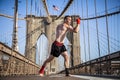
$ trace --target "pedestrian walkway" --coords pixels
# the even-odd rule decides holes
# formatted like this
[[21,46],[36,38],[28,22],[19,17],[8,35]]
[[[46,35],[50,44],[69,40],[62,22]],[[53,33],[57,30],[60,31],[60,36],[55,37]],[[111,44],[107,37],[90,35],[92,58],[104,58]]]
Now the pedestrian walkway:
[[115,78],[103,77],[99,77],[91,76],[79,75],[72,75],[72,77],[80,78],[90,80],[120,80],[120,78],[117,78],[113,79]]
[[12,76],[0,77],[0,80],[120,80],[120,79],[109,78],[101,77],[85,76],[81,75],[72,75],[69,77],[67,77],[63,74],[55,74],[53,75],[52,75],[41,77],[38,75],[31,75],[21,76],[23,75],[19,76]]
[[74,77],[70,76],[72,77],[67,77],[62,74],[56,74],[58,75],[53,75],[41,77],[39,75],[35,75],[21,76],[11,76],[7,77],[9,76],[5,77],[1,77],[0,80],[88,80],[90,79],[85,79],[78,77],[76,77],[72,76]]

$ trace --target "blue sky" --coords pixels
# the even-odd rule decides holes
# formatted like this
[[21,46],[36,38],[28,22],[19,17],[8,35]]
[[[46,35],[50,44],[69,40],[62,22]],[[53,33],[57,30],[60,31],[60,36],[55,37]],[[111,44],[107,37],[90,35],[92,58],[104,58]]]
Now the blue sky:
[[[118,41],[120,41],[120,37],[119,37],[118,33],[120,30],[120,26],[118,22],[120,18],[120,14],[109,17],[108,16],[109,26],[109,33],[111,38],[112,36],[112,39],[110,39],[111,43],[109,44],[113,45],[111,47],[111,52],[113,52],[119,50],[120,50],[118,47],[120,44],[118,44],[114,41],[111,41],[114,39]],[[13,19],[5,18],[7,17],[1,17],[0,15],[0,28],[1,26],[0,33],[0,40],[10,46],[11,46],[12,42],[13,23]],[[87,17],[87,15],[86,0],[74,0],[73,4],[70,7],[66,12],[64,15],[68,15],[66,14],[73,15],[80,15],[82,19]],[[97,43],[96,36],[96,22],[94,18],[93,20],[89,20],[89,27],[90,35],[89,33],[90,39],[90,52],[94,54],[91,54],[91,59],[98,57]],[[101,51],[101,55],[106,55],[107,53],[107,42],[105,38],[106,38],[106,22],[105,18],[101,18],[99,19],[98,20],[98,25],[100,37]],[[86,54],[89,54],[88,53],[88,40],[87,21],[81,21],[80,34],[81,55],[81,58],[84,62],[85,60],[84,44],[84,38],[85,36],[86,49]],[[64,8],[68,0],[46,0],[49,8],[48,9],[50,13],[50,15],[59,15]],[[18,29],[19,49],[20,53],[24,55],[26,30],[26,24],[25,20],[19,20],[18,25]],[[14,0],[0,0],[0,14],[4,14],[12,16],[14,15]],[[32,2],[32,14],[38,16],[46,16],[45,10],[44,10],[42,2],[39,0],[32,0],[33,4]],[[120,0],[107,0],[107,4],[108,14],[109,12],[113,12],[119,10],[120,10]],[[26,15],[26,0],[19,0],[18,9],[19,18],[24,18]],[[96,0],[97,11],[97,15],[101,15],[105,14],[105,0]],[[96,15],[95,14],[94,0],[87,0],[88,2],[88,17],[92,17]],[[31,12],[31,0],[28,0],[28,14],[30,14]],[[53,10],[53,5],[55,5],[61,10],[57,11]],[[84,37],[83,34],[83,26],[85,30],[85,35]],[[89,56],[87,55],[87,61]],[[113,46],[117,44],[118,48],[117,46]],[[82,9],[83,7],[83,11],[82,13]],[[113,51],[113,47],[115,48]]]

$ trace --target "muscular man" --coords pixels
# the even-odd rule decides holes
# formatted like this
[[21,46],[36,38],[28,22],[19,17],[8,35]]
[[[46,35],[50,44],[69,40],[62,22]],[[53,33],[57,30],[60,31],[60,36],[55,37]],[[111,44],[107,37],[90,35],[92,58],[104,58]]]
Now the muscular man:
[[43,65],[40,70],[39,72],[41,77],[42,75],[43,77],[44,71],[45,66],[46,68],[47,63],[53,60],[55,56],[56,57],[60,57],[58,56],[61,55],[63,56],[65,61],[64,60],[65,68],[66,76],[69,76],[69,70],[68,72],[69,64],[69,57],[66,49],[63,43],[64,43],[64,40],[67,32],[70,31],[77,33],[79,31],[80,19],[79,17],[76,21],[77,23],[77,24],[75,28],[74,28],[70,25],[71,23],[71,16],[65,16],[64,19],[64,23],[61,24],[57,26],[56,31],[56,38],[52,45],[51,50],[51,52],[49,58],[47,58],[43,64]]

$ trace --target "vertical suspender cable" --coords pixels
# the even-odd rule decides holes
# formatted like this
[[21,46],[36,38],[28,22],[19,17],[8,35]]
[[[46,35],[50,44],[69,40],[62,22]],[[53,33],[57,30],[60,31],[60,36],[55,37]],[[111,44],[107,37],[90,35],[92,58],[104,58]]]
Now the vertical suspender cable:
[[38,1],[37,12],[38,17],[39,16],[40,10],[40,1]]
[[[76,13],[76,7],[77,9],[76,5],[76,1],[74,1],[73,5],[74,3],[74,15],[73,13],[74,17],[74,22],[76,18],[75,19]],[[78,59],[78,48],[77,47],[79,46],[75,45],[77,54],[77,57],[75,57],[75,61],[79,60]],[[78,32],[76,35],[77,37]],[[75,37],[76,39],[78,38],[76,37]],[[75,42],[78,43],[78,41]],[[74,24],[73,23],[73,25],[74,25]]]
[[77,8],[78,16],[80,11],[79,12],[79,8],[78,4],[79,6],[79,1],[77,0]]
[[40,53],[41,51],[40,56],[43,56],[39,58],[41,58],[41,65],[43,65],[43,61],[44,55],[42,54],[43,52],[42,46],[43,48],[42,43],[42,35],[41,33],[40,40],[40,49],[41,47],[40,51],[41,49]]
[[[72,62],[71,60],[72,64],[70,65],[74,66],[74,60],[75,62],[73,53],[71,54]],[[75,10],[74,9],[74,3],[72,4],[73,6],[72,7],[71,14],[74,14]],[[74,16],[72,16],[72,20],[74,21]],[[72,21],[72,25],[75,25],[73,23]],[[73,43],[73,42],[72,41],[72,43]],[[73,49],[73,46],[72,47]]]
[[[89,59],[90,61],[90,45],[89,32],[89,23],[87,19],[87,24],[88,37],[88,47]],[[87,13],[87,17],[88,19],[88,0],[86,0],[86,5]]]
[[[79,0],[77,0],[77,12],[78,12],[78,15],[80,17],[80,11],[79,11]],[[81,64],[81,52],[80,52],[81,48],[79,48],[79,51],[78,52],[80,52],[79,54],[80,54],[79,57],[80,59],[79,59]],[[80,32],[78,33],[79,35],[78,36],[80,38]],[[79,43],[80,43],[80,40],[79,40]],[[80,45],[80,44],[79,45]],[[79,46],[80,47],[80,46]]]
[[[26,0],[26,18],[28,13],[28,11],[27,13],[28,9],[28,0]],[[26,71],[25,72],[26,64],[26,59],[24,62],[24,73],[23,71],[24,75]]]
[[[26,0],[26,18],[28,14],[28,0]],[[24,62],[24,74],[26,74],[26,59]]]
[[28,0],[26,0],[26,17],[28,13]]
[[31,1],[31,7],[30,14],[32,17],[32,0]]
[[14,15],[14,24],[13,31],[12,42],[12,46],[13,50],[19,51],[18,50],[18,0],[15,0],[15,4]]
[[35,1],[35,16],[37,16],[37,4],[36,0]]
[[[85,63],[87,61],[86,58],[86,46],[85,37],[85,33],[84,24],[84,20],[83,23],[83,36],[84,40],[83,38],[84,42],[84,46],[85,58]],[[84,67],[84,72],[87,73],[87,68],[86,63]],[[82,19],[83,17],[83,2],[81,2],[82,10]],[[84,0],[82,0],[82,1],[83,1]]]
[[[87,25],[88,37],[88,49],[89,61],[90,59],[90,44],[89,31],[89,21],[87,19]],[[88,0],[86,0],[86,8],[87,12],[86,10],[87,16],[88,19]],[[89,72],[91,75],[91,64],[90,66]]]
[[[101,55],[100,52],[100,45],[99,40],[99,36],[98,31],[99,33],[98,28],[98,21],[96,17],[96,26],[97,36],[98,48],[99,59]],[[94,0],[95,13],[95,16],[97,16],[97,12],[96,5],[96,0]],[[100,71],[99,71],[101,75],[101,62],[100,64]]]
[[106,18],[106,27],[107,35],[108,47],[108,54],[110,54],[110,48],[109,39],[109,35],[108,22],[108,18],[107,13],[108,15],[107,8],[107,1],[105,0],[105,6]]
[[18,25],[17,26],[18,13],[18,0],[15,0],[15,4],[14,15],[14,25],[12,37],[13,37],[12,40],[13,38],[12,43],[11,56],[10,56],[7,70],[9,74],[9,75],[13,75],[14,73],[14,68],[11,69],[11,67],[14,67],[11,65],[15,64],[12,62],[14,62],[13,51],[18,51],[18,44],[17,46],[18,42],[17,39],[18,41],[17,34],[18,29],[17,31]]
[[[97,36],[98,46],[98,50],[99,58],[101,56],[100,51],[100,47],[99,40],[98,27],[98,21],[96,17],[96,24]],[[97,16],[97,12],[96,5],[96,0],[94,0],[95,12],[95,16]]]
[[[80,53],[81,55],[80,50],[80,46],[77,46],[77,49],[78,53],[77,51],[78,55],[78,62],[80,62],[81,63]],[[79,15],[79,9],[78,4],[78,0],[76,0],[76,6],[77,4],[76,8],[77,7],[76,15],[80,16]],[[76,43],[81,43],[80,42],[80,35],[79,37],[80,33],[79,31],[77,34],[77,38],[79,38],[79,42]],[[79,44],[79,45],[80,45],[81,44]]]
[[38,56],[39,60],[38,58],[39,62],[38,60],[39,63],[38,63],[41,67],[41,60],[40,55],[41,57],[40,52],[41,54],[40,45],[40,37],[39,37],[38,41],[37,45],[38,43],[38,54],[39,58]]
[[[116,31],[116,23],[114,23],[118,21],[115,20],[115,15],[113,16],[109,17],[113,19],[110,19],[111,27],[110,27],[112,31],[113,35],[113,39],[117,39],[115,37],[117,36]],[[114,48],[111,49],[112,52],[112,50],[115,51],[117,46],[115,46],[113,45]],[[115,43],[117,42],[113,43],[113,44],[117,44]],[[113,27],[114,25],[114,29]],[[111,44],[111,46],[112,46],[112,45]]]
[[[109,37],[108,24],[108,18],[107,5],[107,1],[105,0],[105,6],[106,18],[106,27],[107,35],[108,47],[108,60],[110,57],[110,50]],[[110,61],[107,61],[107,65],[108,65],[107,69],[107,73],[108,75],[110,71],[111,73],[110,68]]]
[[[73,0],[72,6],[72,10],[70,11],[72,11],[71,15],[74,16],[75,16],[75,8],[76,10],[75,5],[75,1]],[[72,17],[74,21],[75,18],[76,17]]]
[[38,11],[39,1],[36,1],[36,16],[38,16],[39,10]]
[[[73,45],[71,46],[72,50],[70,55],[70,59],[71,65],[70,64],[71,67],[74,66],[74,62],[73,59],[74,61],[73,56],[73,52],[72,54],[73,49]],[[73,9],[74,11],[73,7],[73,3],[71,9],[69,12],[69,14],[73,14]],[[71,17],[73,21],[73,17],[71,15]],[[73,22],[70,24],[73,25]],[[72,41],[69,42],[74,43]],[[69,33],[70,35],[72,34],[70,33]],[[64,4],[65,4],[65,3],[64,2]]]
[[[83,35],[84,41],[83,39],[84,43],[84,47],[85,57],[85,63],[86,61],[86,48],[85,37],[84,24],[84,20],[83,23]],[[83,16],[83,1],[81,0],[81,4],[82,12],[82,18]]]
[[[114,34],[118,36],[113,36],[115,37],[113,38],[117,40],[117,46],[119,47],[116,47],[116,50],[120,50],[120,45],[119,41],[120,43],[119,33],[120,29],[119,22],[120,17],[119,19],[119,14],[117,14],[116,17],[114,16],[116,18],[112,20],[116,21],[115,25],[116,24],[115,28],[116,26],[116,29],[114,33],[116,32],[116,34]],[[112,27],[113,27],[113,26],[112,25]]]
[[[118,50],[120,50],[120,42],[119,44],[120,40],[119,35],[120,28],[119,21],[120,17],[119,19],[119,14],[115,15],[114,17],[116,18],[112,20],[116,21],[115,25],[116,24],[115,28],[116,26],[116,31],[115,29],[116,33],[116,34],[113,35],[117,35],[113,38],[118,41],[115,42],[117,42],[117,46],[119,46],[115,49]],[[112,27],[114,27],[113,25]],[[115,16],[116,16],[117,17],[115,17]]]
[[[39,7],[40,11],[39,15],[42,16],[41,11],[42,7],[40,5]],[[41,5],[41,2],[38,3]]]

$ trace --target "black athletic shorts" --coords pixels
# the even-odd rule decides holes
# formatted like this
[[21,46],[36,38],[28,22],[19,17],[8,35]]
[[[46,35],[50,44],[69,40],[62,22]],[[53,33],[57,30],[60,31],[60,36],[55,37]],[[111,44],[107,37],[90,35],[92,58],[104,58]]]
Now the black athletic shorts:
[[62,52],[67,51],[66,48],[63,43],[60,43],[56,41],[55,40],[51,47],[51,53],[49,53],[55,57],[59,57]]

